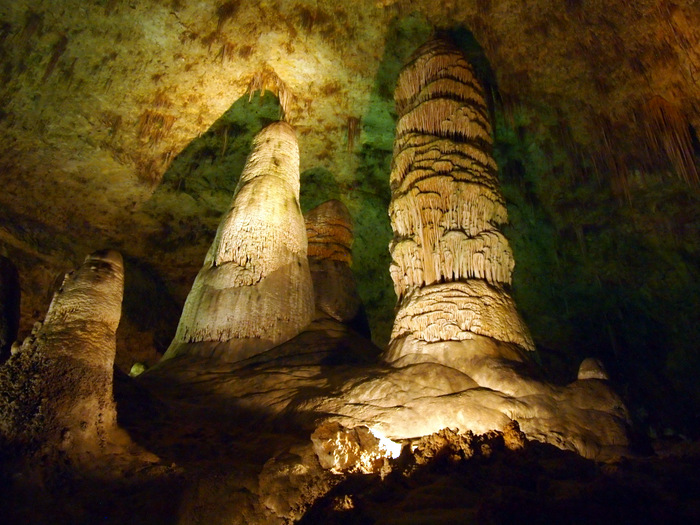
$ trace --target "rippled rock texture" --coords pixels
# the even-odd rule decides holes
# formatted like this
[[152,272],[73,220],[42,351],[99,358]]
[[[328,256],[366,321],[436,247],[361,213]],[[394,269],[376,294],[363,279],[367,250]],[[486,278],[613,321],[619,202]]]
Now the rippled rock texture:
[[234,195],[231,207],[221,220],[217,233],[185,304],[175,337],[164,358],[168,359],[181,354],[195,354],[227,361],[238,361],[273,348],[298,334],[312,319],[314,307],[312,282],[307,259],[306,228],[299,204],[299,151],[295,131],[285,121],[270,124],[257,135]]

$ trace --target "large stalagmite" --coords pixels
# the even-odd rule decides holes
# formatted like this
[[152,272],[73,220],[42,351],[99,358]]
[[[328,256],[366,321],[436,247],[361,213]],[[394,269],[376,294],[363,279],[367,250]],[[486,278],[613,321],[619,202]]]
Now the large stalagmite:
[[491,155],[491,130],[481,88],[463,54],[446,42],[435,40],[421,47],[399,76],[395,97],[399,116],[391,176],[392,201],[389,210],[393,231],[391,275],[400,301],[390,344],[383,357],[387,365],[342,384],[337,395],[301,402],[300,409],[335,415],[329,418],[349,428],[366,425],[374,434],[396,440],[428,435],[446,428],[477,432],[506,429],[515,419],[527,436],[590,457],[619,453],[627,444],[627,413],[622,401],[607,384],[599,366],[586,362],[578,380],[563,388],[540,380],[527,354],[535,347],[508,291],[515,262],[507,241],[498,228],[507,220],[506,206],[499,187],[495,163]]
[[283,122],[277,122],[266,127],[256,136],[229,210],[222,219],[216,235],[185,304],[175,337],[164,357],[166,359],[183,354],[213,357],[226,361],[238,361],[274,347],[298,334],[312,320],[314,308],[313,289],[307,259],[307,243],[305,225],[299,204],[299,151],[295,132],[291,126]]
[[[507,241],[498,228],[507,218],[505,203],[499,189],[496,166],[491,154],[491,129],[482,91],[469,64],[460,52],[443,41],[435,40],[420,48],[400,75],[395,93],[398,120],[391,176],[392,201],[389,209],[394,235],[390,248],[393,261],[390,271],[400,303],[390,346],[384,357],[388,362],[401,363],[448,359],[453,366],[460,358],[493,352],[494,345],[480,336],[508,344],[507,356],[513,358],[535,347],[507,290],[514,265],[513,256]],[[463,345],[452,345],[448,353],[440,342],[465,341]]]
[[338,321],[346,323],[351,321],[360,313],[361,305],[352,271],[350,267],[352,260],[351,246],[353,241],[352,222],[350,214],[345,205],[337,200],[330,200],[314,208],[305,214],[306,228],[308,240],[308,258],[314,286],[315,304],[319,315],[326,315]]
[[0,436],[15,446],[40,447],[45,451],[63,451],[73,458],[87,461],[106,452],[119,450],[130,441],[116,426],[116,411],[112,393],[114,360],[116,352],[116,330],[120,320],[124,278],[122,257],[118,252],[106,250],[91,254],[80,267],[66,276],[60,289],[55,293],[43,324],[37,324],[33,332],[0,370]]

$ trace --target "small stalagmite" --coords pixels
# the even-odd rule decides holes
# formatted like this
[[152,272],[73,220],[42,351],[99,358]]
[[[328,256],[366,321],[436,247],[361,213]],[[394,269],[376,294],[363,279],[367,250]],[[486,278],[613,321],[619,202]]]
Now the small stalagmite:
[[294,129],[286,122],[277,122],[268,126],[257,135],[234,195],[231,206],[222,219],[213,242],[186,301],[175,337],[164,357],[168,359],[182,354],[212,357],[228,362],[238,361],[268,350],[296,336],[312,320],[314,309],[313,287],[307,259],[307,243],[305,223],[299,206],[299,151]]
[[352,220],[349,212],[344,204],[337,200],[330,200],[314,208],[305,214],[306,228],[308,240],[308,257],[314,288],[315,303],[318,315],[324,315],[344,323],[352,321],[360,311],[361,305],[352,271],[350,267],[352,260],[351,246],[353,241]]
[[116,350],[116,330],[121,316],[124,276],[122,257],[117,251],[103,250],[88,256],[79,268],[67,274],[59,290],[55,293],[43,324],[37,323],[32,333],[0,370],[0,435],[15,446],[41,446],[43,450],[62,451],[75,458],[95,457],[128,444],[128,437],[117,427],[115,405],[113,399],[113,369]]
[[[430,353],[430,344],[451,341],[475,340],[483,336],[516,347],[507,353],[510,358],[535,347],[506,288],[510,284],[514,263],[512,251],[498,227],[507,221],[505,202],[500,192],[496,165],[491,154],[491,128],[482,91],[469,64],[461,52],[446,42],[434,40],[420,48],[399,76],[395,96],[399,116],[391,175],[392,201],[389,209],[394,235],[390,248],[393,261],[390,271],[399,301],[399,309],[385,360],[396,363],[410,354]],[[475,355],[472,344],[468,355]]]

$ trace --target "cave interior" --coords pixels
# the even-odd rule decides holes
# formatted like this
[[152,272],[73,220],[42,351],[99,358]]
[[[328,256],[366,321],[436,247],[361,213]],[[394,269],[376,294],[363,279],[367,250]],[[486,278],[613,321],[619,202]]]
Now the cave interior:
[[[146,468],[123,461],[106,474],[77,470],[63,456],[41,451],[25,462],[23,449],[3,444],[0,499],[13,522],[115,523],[126,518],[136,523],[501,523],[515,519],[537,523],[564,516],[571,523],[661,520],[663,515],[690,522],[700,517],[700,383],[700,163],[700,3],[695,0],[647,0],[628,2],[530,0],[360,0],[352,3],[317,0],[206,0],[196,3],[179,0],[19,0],[0,4],[0,174],[0,252],[3,361],[10,359],[11,344],[33,337],[65,275],[97,249],[112,248],[123,256],[124,288],[114,361],[116,417]],[[599,359],[630,415],[631,456],[600,463],[535,441],[511,449],[507,432],[464,437],[446,431],[414,446],[413,457],[398,457],[384,472],[332,474],[318,466],[309,444],[310,428],[281,417],[271,421],[243,405],[223,414],[215,392],[211,413],[181,397],[171,405],[156,394],[176,387],[137,378],[157,365],[173,340],[185,302],[235,191],[258,132],[280,119],[294,127],[299,147],[299,202],[302,214],[333,198],[347,207],[353,227],[352,272],[366,320],[351,327],[380,350],[388,345],[398,306],[391,275],[390,175],[398,115],[393,95],[401,71],[416,49],[435,36],[449,41],[468,59],[483,90],[508,223],[501,227],[516,260],[509,291],[534,341],[533,362],[554,384],[569,385],[586,357]]]

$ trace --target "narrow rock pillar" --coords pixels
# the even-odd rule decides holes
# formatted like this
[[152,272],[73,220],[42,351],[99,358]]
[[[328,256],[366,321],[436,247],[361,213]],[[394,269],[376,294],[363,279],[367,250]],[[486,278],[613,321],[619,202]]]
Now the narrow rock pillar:
[[122,445],[127,439],[116,427],[116,410],[113,398],[113,368],[116,351],[116,330],[120,320],[124,278],[122,257],[117,251],[103,250],[88,256],[80,267],[66,275],[61,288],[55,293],[43,324],[37,323],[31,336],[25,339],[18,351],[0,369],[0,433],[8,442],[26,446],[39,445],[50,450],[62,450],[70,455],[86,453],[93,457],[104,452],[117,441]]

